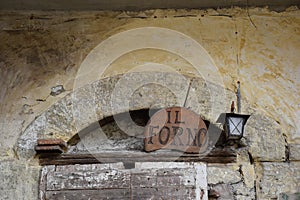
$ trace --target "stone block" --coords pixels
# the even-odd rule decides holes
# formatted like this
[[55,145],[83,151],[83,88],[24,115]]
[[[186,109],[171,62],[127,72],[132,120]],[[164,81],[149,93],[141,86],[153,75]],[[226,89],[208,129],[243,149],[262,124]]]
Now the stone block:
[[72,113],[70,113],[73,117],[74,121],[74,125],[78,131],[82,130],[83,128],[87,127],[91,124],[96,122],[102,117],[102,113],[97,112],[97,107],[100,102],[96,96],[96,92],[95,89],[92,84],[89,84],[85,86],[74,91],[69,97],[72,104]]
[[248,197],[255,198],[255,188],[254,190],[255,175],[253,166],[247,163],[243,163],[243,165],[232,164],[228,165],[209,165],[207,169],[208,177],[208,184],[210,184],[211,190],[215,192],[219,195],[219,199],[233,199],[237,195],[244,198]]
[[122,112],[126,112],[129,110],[136,110],[145,108],[156,109],[173,106],[183,106],[187,92],[190,80],[186,77],[180,74],[174,73],[158,72],[154,72],[148,71],[146,72],[133,72],[127,73],[119,77],[118,81],[110,89],[110,104],[107,106],[110,106],[113,114]]
[[114,91],[114,89],[119,80],[119,75],[111,77],[102,79],[91,84],[94,92],[93,98],[96,98],[94,99],[95,105],[95,111],[98,117],[99,116],[107,117],[117,113],[113,113],[113,108],[114,108],[111,100],[112,98],[112,91]]
[[212,83],[200,78],[194,78],[191,83],[185,107],[189,108],[202,116],[203,118],[212,122],[216,122],[219,117],[221,113],[229,112],[230,108],[231,102],[236,100],[236,96],[233,92],[226,89],[223,86]]
[[246,125],[245,130],[244,137],[247,139],[249,147],[249,152],[254,160],[259,161],[284,161],[286,157],[285,153],[286,149],[286,144],[285,139],[278,124],[273,120],[267,117],[257,113],[253,113],[255,114],[251,115]]
[[30,166],[25,163],[15,160],[11,160],[9,161],[4,161],[0,162],[0,181],[1,179],[0,186],[0,193],[1,199],[16,200],[14,199],[21,200],[34,199],[38,199],[38,187],[40,170],[40,166]]
[[257,176],[257,195],[258,199],[267,199],[278,198],[280,193],[294,193],[299,192],[300,184],[300,162],[283,163],[277,162],[264,162],[260,164],[258,162],[255,167],[256,172]]
[[[69,94],[65,98],[63,98],[54,104],[44,113],[45,115],[45,120],[44,125],[45,127],[44,134],[39,136],[38,138],[55,138],[66,139],[78,132],[74,124],[74,102],[72,102],[72,97],[71,99]],[[40,134],[42,133],[37,133]]]

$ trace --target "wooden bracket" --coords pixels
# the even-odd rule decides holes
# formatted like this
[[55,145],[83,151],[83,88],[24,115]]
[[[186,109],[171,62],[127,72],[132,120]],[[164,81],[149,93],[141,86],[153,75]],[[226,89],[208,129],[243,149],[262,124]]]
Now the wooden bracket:
[[66,151],[67,149],[67,145],[63,140],[59,139],[38,139],[37,141],[37,145],[35,148],[35,152],[36,150],[37,154],[41,154],[42,156],[46,154],[60,154]]

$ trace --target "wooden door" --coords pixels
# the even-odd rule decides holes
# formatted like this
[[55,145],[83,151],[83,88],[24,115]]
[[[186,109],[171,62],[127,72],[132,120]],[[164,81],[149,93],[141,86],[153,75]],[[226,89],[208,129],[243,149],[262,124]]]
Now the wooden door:
[[40,185],[40,198],[44,200],[59,200],[63,199],[70,200],[100,200],[104,199],[127,200],[145,200],[151,199],[155,200],[172,199],[194,200],[207,199],[206,165],[201,163],[158,162],[144,162],[136,164],[130,169],[126,169],[122,163],[102,164],[74,165],[64,165],[58,166],[55,165],[43,166]]

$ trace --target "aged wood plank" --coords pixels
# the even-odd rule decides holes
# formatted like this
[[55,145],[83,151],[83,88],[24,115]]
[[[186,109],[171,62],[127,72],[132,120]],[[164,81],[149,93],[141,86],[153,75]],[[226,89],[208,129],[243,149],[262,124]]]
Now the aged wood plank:
[[219,163],[227,163],[236,162],[236,153],[234,150],[225,148],[226,149],[214,149],[206,155],[200,154],[191,154],[176,152],[154,152],[150,153],[140,152],[106,152],[94,154],[73,154],[49,155],[40,157],[40,165],[50,165],[52,164],[57,165],[80,164],[110,163],[120,162],[124,162],[128,163],[133,162],[167,162],[171,161],[182,162],[196,162]]
[[69,191],[71,190],[61,191],[50,191],[46,192],[46,199],[49,200],[63,200],[61,199],[68,200],[130,200],[130,189],[106,189],[102,190],[75,190]]
[[195,190],[191,188],[182,188],[165,187],[161,188],[137,188],[132,190],[132,194],[130,195],[130,189],[117,189],[95,190],[75,190],[69,191],[71,190],[61,191],[48,191],[46,194],[46,200],[59,200],[63,199],[68,200],[81,200],[83,199],[96,200],[144,200],[155,199],[160,200],[158,199],[179,200],[177,199],[194,200],[195,198]]
[[110,159],[112,158],[100,159],[101,160],[94,158],[81,158],[75,157],[77,158],[70,159],[52,158],[40,159],[40,163],[42,166],[47,165],[64,165],[85,164],[91,164],[104,163],[125,162],[173,162],[171,161],[180,162],[198,162],[215,163],[219,163],[223,164],[236,162],[236,157],[215,157],[195,158],[179,158],[175,160],[171,158],[155,158],[135,159],[129,160],[125,158],[121,158],[117,159],[116,158]]
[[165,199],[172,200],[184,199],[185,200],[196,200],[195,189],[191,188],[179,187],[161,187],[155,188],[157,187],[153,188],[133,188],[132,191],[132,199],[135,200],[146,200],[150,199],[161,200]]
[[194,187],[195,185],[195,177],[196,171],[192,168],[184,168],[184,170],[175,168],[171,168],[171,169],[138,169],[131,170],[131,184],[133,188],[159,187],[170,186],[180,186],[184,185],[186,187]]
[[91,164],[104,163],[125,162],[129,163],[130,162],[173,162],[171,161],[180,162],[196,162],[217,163],[231,163],[236,162],[236,157],[233,156],[229,157],[203,157],[205,158],[198,157],[200,158],[194,157],[181,157],[177,158],[169,157],[165,158],[159,157],[158,158],[154,157],[137,158],[133,159],[123,158],[96,158],[92,156],[90,157],[81,158],[80,155],[69,159],[62,158],[58,156],[58,157],[41,158],[40,160],[40,164],[43,165],[62,165],[83,164]]
[[89,171],[59,171],[49,172],[47,176],[47,190],[66,190],[87,189],[96,189],[119,188],[130,188],[130,171],[126,170],[115,170],[105,169],[107,170]]
[[131,186],[134,187],[144,188],[148,187],[152,187],[156,186],[157,180],[156,173],[151,173],[154,171],[149,169],[147,170],[132,170],[131,173]]
[[55,171],[91,171],[96,171],[110,169],[114,169],[118,170],[121,169],[125,169],[123,163],[108,163],[102,164],[99,163],[95,164],[84,164],[66,165],[60,165],[55,167]]
[[[134,157],[132,158],[141,157],[145,157],[145,156],[149,157],[153,156],[154,157],[162,156],[179,157],[177,156],[186,157],[200,157],[207,156],[212,157],[216,156],[217,157],[221,156],[225,157],[232,156],[236,156],[236,151],[232,149],[228,148],[217,148],[213,149],[209,152],[205,154],[193,154],[185,153],[174,151],[168,151],[154,152],[148,153],[136,151],[125,151],[121,152],[109,151],[98,153],[93,154],[93,156],[97,156],[109,158],[112,157],[125,157],[129,158]],[[61,157],[67,158],[71,158],[74,156],[79,155],[77,154],[62,154]],[[79,154],[81,157],[88,156],[86,157],[91,157],[91,154]]]
[[62,147],[63,148],[65,148],[67,145],[63,140],[59,139],[38,139],[37,141],[37,145],[40,146],[47,146],[58,145]]

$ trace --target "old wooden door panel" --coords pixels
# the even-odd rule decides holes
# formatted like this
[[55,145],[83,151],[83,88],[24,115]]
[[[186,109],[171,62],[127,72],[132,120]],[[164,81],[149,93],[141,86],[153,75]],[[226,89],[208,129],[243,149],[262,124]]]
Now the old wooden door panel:
[[196,163],[183,163],[167,162],[157,163],[150,162],[148,163],[136,163],[134,169],[125,169],[123,163],[108,164],[77,165],[53,166],[45,166],[42,171],[41,182],[41,199],[58,200],[62,199],[73,200],[83,200],[87,199],[92,200],[112,199],[125,200],[141,200],[156,199],[154,200],[164,199],[205,200],[207,196],[206,168],[204,164]]

